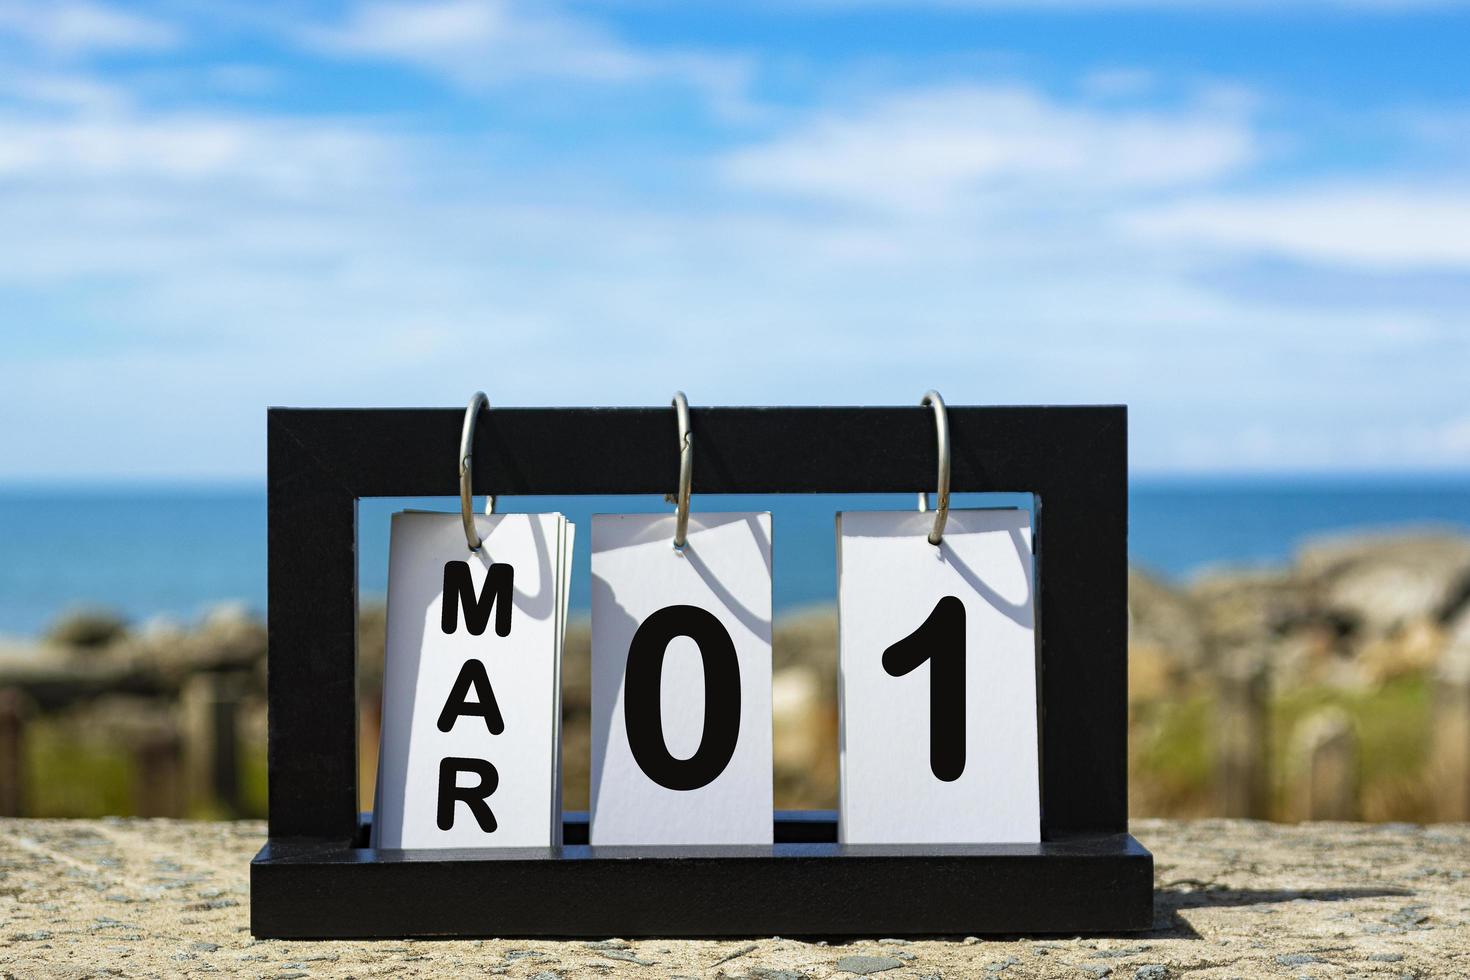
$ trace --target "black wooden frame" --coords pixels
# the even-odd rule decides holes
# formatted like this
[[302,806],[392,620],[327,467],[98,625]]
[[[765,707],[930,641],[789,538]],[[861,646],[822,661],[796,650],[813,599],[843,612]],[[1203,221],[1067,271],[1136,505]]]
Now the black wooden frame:
[[[457,489],[454,461],[463,414],[459,409],[269,409],[268,416],[269,654],[269,841],[252,862],[251,925],[257,936],[308,938],[455,935],[854,935],[1087,932],[1147,929],[1152,923],[1152,857],[1127,832],[1126,721],[1127,627],[1127,416],[1125,407],[950,407],[954,492],[1024,491],[1036,494],[1041,697],[1042,841],[1041,845],[839,846],[832,813],[776,814],[773,847],[701,848],[590,848],[583,816],[568,813],[563,847],[508,852],[375,850],[366,846],[367,816],[357,813],[357,502],[360,497],[450,495]],[[933,486],[936,464],[933,413],[927,408],[813,408],[693,408],[698,452],[693,493],[910,492]],[[678,485],[677,423],[672,408],[494,409],[481,412],[475,434],[473,483],[476,494],[656,494]]]

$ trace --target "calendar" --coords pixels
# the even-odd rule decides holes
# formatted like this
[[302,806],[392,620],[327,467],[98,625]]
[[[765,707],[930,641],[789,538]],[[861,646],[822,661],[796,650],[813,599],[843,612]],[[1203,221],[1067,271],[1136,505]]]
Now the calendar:
[[[949,409],[932,391],[920,408],[690,409],[680,394],[671,409],[492,409],[480,394],[463,413],[437,409],[273,409],[270,414],[270,836],[252,864],[252,931],[274,937],[718,935],[881,935],[1123,931],[1152,926],[1152,856],[1126,831],[1127,411],[1119,407]],[[927,489],[916,508],[833,511],[840,737],[839,809],[781,812],[772,807],[772,551],[781,529],[770,513],[702,508],[704,493],[884,492]],[[399,512],[392,521],[382,730],[374,811],[357,811],[355,667],[356,498],[443,493],[457,429],[460,510]],[[591,550],[592,738],[588,751],[590,814],[562,807],[561,656],[576,552]],[[582,533],[560,514],[498,512],[493,494],[666,494],[666,514],[602,514]],[[1032,494],[1031,508],[950,509],[951,490]]]

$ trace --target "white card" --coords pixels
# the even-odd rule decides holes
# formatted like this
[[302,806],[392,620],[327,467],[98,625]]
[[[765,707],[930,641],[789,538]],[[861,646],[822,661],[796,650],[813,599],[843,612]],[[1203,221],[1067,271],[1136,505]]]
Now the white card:
[[403,512],[392,516],[381,748],[372,845],[385,848],[548,846],[559,842],[559,664],[572,528],[560,514],[476,516],[474,523],[484,543],[478,552],[469,552],[458,513]]
[[768,844],[772,842],[771,647],[771,521],[769,513],[691,514],[683,554],[672,547],[676,518],[658,515],[594,515],[592,522],[592,737],[590,841],[593,845],[712,844]]
[[844,843],[988,843],[1040,841],[1040,819],[1032,543],[1029,513],[1020,509],[950,510],[940,547],[927,543],[935,515],[917,512],[842,513],[837,517],[841,731],[840,840]]

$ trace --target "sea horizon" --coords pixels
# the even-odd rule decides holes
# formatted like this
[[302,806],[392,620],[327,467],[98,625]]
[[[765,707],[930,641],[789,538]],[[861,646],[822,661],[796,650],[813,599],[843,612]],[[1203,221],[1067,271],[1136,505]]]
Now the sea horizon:
[[[263,616],[266,603],[266,497],[264,479],[193,479],[185,480],[115,480],[99,488],[41,479],[0,483],[0,536],[7,560],[0,564],[0,635],[24,639],[39,635],[61,615],[80,609],[112,611],[137,624],[160,618],[189,623],[221,604],[242,604]],[[1153,575],[1180,583],[1215,568],[1283,566],[1307,540],[1319,537],[1421,528],[1470,534],[1470,472],[1435,471],[1420,473],[1305,473],[1139,474],[1130,481],[1130,563]],[[913,494],[695,495],[695,510],[772,510],[774,523],[774,606],[779,615],[836,601],[834,517],[838,510],[903,509],[914,506]],[[501,511],[559,510],[584,527],[574,557],[571,609],[585,613],[590,589],[585,521],[592,513],[665,511],[669,506],[657,495],[518,497],[498,498]],[[402,508],[457,510],[457,498],[366,498],[359,505],[359,580],[363,601],[382,599],[386,586],[388,518]],[[952,506],[1031,506],[1029,493],[954,495]]]

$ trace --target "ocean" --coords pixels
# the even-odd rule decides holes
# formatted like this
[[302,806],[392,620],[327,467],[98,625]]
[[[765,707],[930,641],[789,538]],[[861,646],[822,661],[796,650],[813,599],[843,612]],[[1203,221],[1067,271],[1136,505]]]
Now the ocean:
[[[261,486],[230,487],[0,488],[0,634],[35,636],[65,611],[83,608],[111,609],[138,623],[162,616],[188,623],[221,602],[238,602],[263,613],[266,603],[266,500]],[[1431,525],[1470,531],[1470,477],[1350,479],[1244,479],[1137,481],[1130,492],[1130,552],[1133,562],[1167,578],[1184,579],[1214,565],[1264,565],[1285,563],[1304,540],[1325,533]],[[695,496],[693,506],[702,510],[772,510],[774,528],[774,601],[778,612],[835,601],[834,514],[839,510],[913,508],[914,495]],[[579,526],[571,604],[579,612],[589,607],[588,519],[592,513],[663,511],[670,507],[656,496],[632,497],[505,497],[498,501],[500,511],[563,511]],[[359,507],[360,585],[365,600],[385,592],[389,515],[406,507],[457,511],[457,498],[365,499]],[[1030,506],[1030,495],[955,494],[951,506]]]

